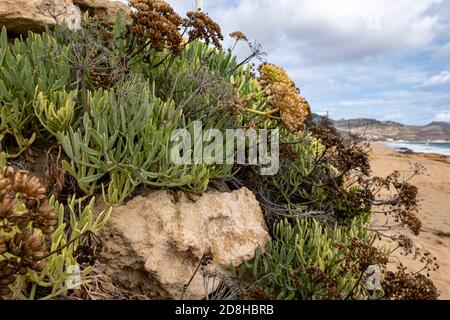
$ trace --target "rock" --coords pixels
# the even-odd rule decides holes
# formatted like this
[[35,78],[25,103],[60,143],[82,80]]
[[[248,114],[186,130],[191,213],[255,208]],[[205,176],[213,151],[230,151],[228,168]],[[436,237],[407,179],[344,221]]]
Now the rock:
[[105,15],[114,16],[119,10],[129,15],[130,9],[126,4],[119,1],[99,0],[0,0],[0,27],[5,27],[10,33],[19,34],[27,34],[28,31],[41,32],[45,30],[45,26],[53,26],[58,23],[67,22],[71,28],[75,29],[80,27],[82,13],[88,10],[91,15]]
[[[156,191],[143,196],[138,196],[122,206],[114,208],[111,217],[99,235],[103,242],[103,248],[101,260],[106,266],[105,273],[110,276],[116,285],[125,287],[133,292],[143,294],[155,299],[177,299],[181,297],[180,288],[187,283],[197,267],[204,252],[210,247],[214,258],[208,268],[219,272],[228,273],[230,265],[237,266],[244,261],[252,259],[258,246],[263,247],[270,239],[259,204],[252,192],[245,188],[227,193],[206,193],[193,202],[183,194],[178,198],[166,190]],[[200,299],[205,296],[201,274],[197,274],[187,290],[185,298]]]
[[41,32],[45,30],[45,26],[52,26],[56,24],[56,19],[60,22],[65,21],[73,28],[80,26],[81,16],[80,9],[72,3],[72,0],[0,0],[0,26],[5,27],[10,32],[18,34],[26,34],[28,31]]
[[74,4],[80,7],[82,11],[88,11],[94,15],[99,15],[106,14],[110,16],[114,17],[119,10],[129,15],[131,11],[129,7],[124,3],[119,1],[101,0],[72,0]]

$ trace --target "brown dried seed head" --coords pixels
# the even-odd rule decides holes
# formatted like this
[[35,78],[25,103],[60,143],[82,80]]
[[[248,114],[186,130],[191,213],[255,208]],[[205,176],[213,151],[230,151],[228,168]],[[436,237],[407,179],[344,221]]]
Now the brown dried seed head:
[[247,41],[247,38],[245,34],[240,31],[236,31],[231,33],[230,34],[229,36],[237,40],[238,41]]

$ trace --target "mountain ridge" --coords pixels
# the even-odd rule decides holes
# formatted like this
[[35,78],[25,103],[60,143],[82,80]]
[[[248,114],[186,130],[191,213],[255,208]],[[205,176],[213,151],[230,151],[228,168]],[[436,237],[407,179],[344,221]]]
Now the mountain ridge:
[[[353,119],[347,119],[335,120],[329,119],[337,130],[342,133],[354,135],[364,139],[373,141],[386,140],[426,141],[450,141],[450,123],[439,121],[434,121],[428,124],[422,126],[418,125],[408,125],[393,121],[384,121],[366,118],[357,118]],[[313,121],[319,121],[325,118],[315,114],[313,116]]]

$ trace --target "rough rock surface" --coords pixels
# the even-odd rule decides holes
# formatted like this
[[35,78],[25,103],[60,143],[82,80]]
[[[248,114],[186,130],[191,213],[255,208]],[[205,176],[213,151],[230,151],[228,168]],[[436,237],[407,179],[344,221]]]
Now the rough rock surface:
[[17,34],[26,34],[28,31],[41,32],[45,30],[45,26],[51,26],[64,21],[72,28],[79,28],[81,20],[82,12],[89,11],[91,15],[99,15],[106,14],[113,16],[120,10],[128,14],[131,11],[127,5],[119,1],[101,0],[0,0],[0,27],[5,26],[9,32]]
[[129,7],[124,3],[119,1],[105,0],[72,0],[74,4],[80,7],[82,11],[89,11],[95,15],[107,14],[111,16],[115,16],[118,11],[122,11],[128,14],[131,12]]
[[[180,288],[187,283],[194,272],[205,250],[211,248],[214,258],[208,269],[226,273],[231,265],[237,266],[244,261],[254,257],[255,249],[259,246],[263,247],[270,239],[259,204],[252,192],[245,188],[228,193],[207,193],[193,201],[182,195],[178,199],[168,191],[156,191],[143,196],[138,196],[122,206],[114,208],[110,219],[99,235],[103,242],[102,259],[106,266],[105,272],[112,278],[115,283],[137,293],[144,294],[151,298],[162,299],[177,299],[181,297]],[[185,294],[185,298],[198,299],[205,297],[202,276],[197,273]]]
[[56,24],[55,20],[52,16],[52,14],[57,15],[60,22],[65,21],[74,28],[78,26],[81,20],[81,13],[79,8],[73,4],[71,0],[53,0],[54,5],[48,6],[48,0],[0,0],[0,27],[5,27],[9,31],[18,34],[26,34],[28,31],[41,32],[45,30],[45,26],[51,26]]

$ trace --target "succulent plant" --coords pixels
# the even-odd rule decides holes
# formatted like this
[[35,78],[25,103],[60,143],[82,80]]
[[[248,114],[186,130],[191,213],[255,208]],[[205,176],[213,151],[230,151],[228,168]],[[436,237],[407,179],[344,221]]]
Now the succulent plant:
[[67,204],[60,203],[53,196],[49,200],[49,206],[54,209],[57,219],[57,224],[54,231],[51,233],[49,243],[49,251],[43,260],[43,267],[39,270],[33,270],[22,276],[12,285],[9,287],[13,289],[15,299],[24,299],[28,300],[37,299],[53,299],[66,294],[69,289],[67,283],[71,274],[71,267],[79,266],[80,270],[80,277],[78,285],[82,285],[90,282],[92,273],[94,268],[93,264],[95,257],[91,257],[88,265],[83,265],[82,253],[92,251],[89,246],[89,238],[91,234],[95,234],[104,226],[110,215],[112,209],[108,208],[94,215],[94,209],[95,197],[91,198],[87,204],[81,199],[76,199],[74,196],[67,200]]
[[373,236],[362,227],[365,219],[357,219],[347,226],[331,225],[325,225],[315,219],[297,219],[293,221],[282,220],[274,228],[272,241],[267,244],[265,248],[258,249],[254,260],[244,263],[238,268],[231,270],[239,279],[247,281],[251,286],[261,288],[266,295],[273,296],[277,299],[328,299],[343,298],[354,291],[355,297],[362,297],[364,290],[364,284],[360,281],[361,274],[352,269],[345,268],[346,262],[345,251],[341,250],[339,245],[350,245],[353,237],[370,242]]
[[[58,139],[71,162],[63,161],[63,167],[76,178],[80,187],[88,196],[103,190],[108,203],[116,205],[122,203],[138,185],[147,185],[157,187],[178,187],[197,192],[204,192],[210,179],[231,175],[232,165],[184,164],[173,164],[170,157],[170,140],[175,129],[192,127],[180,111],[176,108],[173,102],[164,102],[151,94],[148,83],[132,82],[128,87],[109,91],[99,90],[89,94],[90,113],[85,113],[83,119],[83,130],[70,130],[58,134]],[[192,141],[193,145],[199,141]]]
[[[59,46],[53,37],[45,33],[41,35],[30,33],[26,40],[16,39],[12,48],[8,42],[6,29],[2,28],[0,37],[0,151],[3,151],[6,158],[13,158],[18,156],[24,151],[29,148],[39,135],[43,134],[45,139],[49,139],[49,132],[42,127],[35,114],[33,104],[36,91],[46,94],[50,92],[57,91],[66,86],[72,86],[72,67],[69,62],[69,46]],[[59,109],[52,110],[58,113],[58,121],[67,122],[70,117],[64,119]]]
[[[373,198],[371,187],[394,187],[398,194],[393,212],[394,218],[418,233],[422,224],[415,215],[417,190],[411,185],[398,182],[396,175],[377,182],[366,179],[369,175],[368,156],[362,148],[346,143],[329,129],[316,129],[310,122],[310,106],[284,69],[266,62],[259,67],[260,77],[255,77],[253,66],[237,60],[231,51],[221,49],[222,34],[219,26],[204,13],[191,11],[184,20],[163,0],[131,0],[131,19],[127,21],[118,15],[114,21],[83,16],[81,30],[72,31],[61,25],[40,35],[30,33],[26,39],[19,38],[10,46],[4,27],[0,36],[0,296],[24,299],[52,299],[67,292],[66,282],[71,265],[82,264],[81,283],[89,282],[96,248],[90,246],[95,233],[106,222],[110,211],[104,211],[94,217],[93,208],[95,199],[89,197],[101,192],[108,203],[114,205],[122,203],[141,185],[157,188],[174,188],[200,193],[206,190],[211,179],[227,179],[239,172],[248,187],[256,193],[269,223],[276,223],[273,230],[274,240],[263,250],[259,250],[254,260],[243,264],[235,274],[251,283],[250,296],[263,298],[272,297],[282,299],[367,298],[360,282],[361,270],[371,261],[383,262],[383,255],[370,245],[371,235],[365,228]],[[275,177],[255,177],[253,168],[223,164],[173,164],[170,158],[171,136],[176,129],[192,130],[197,119],[203,122],[203,129],[215,128],[223,131],[229,128],[279,128],[282,134],[280,170]],[[70,174],[87,197],[77,199],[70,193],[68,204],[63,204],[48,195],[38,180],[25,171],[19,171],[5,166],[33,146],[44,147],[57,143],[62,151],[55,162],[61,177]],[[433,299],[436,293],[430,281],[404,271],[387,274],[387,298],[418,296]],[[316,211],[331,219],[332,223],[311,219],[279,220],[299,213],[311,217]],[[216,294],[225,295],[238,288],[226,282]],[[250,41],[240,31],[230,34],[238,41]],[[65,179],[61,178],[59,188],[63,189]],[[231,183],[241,184],[238,176]],[[425,292],[416,291],[417,287],[425,287]],[[199,145],[199,140],[191,142],[193,147]]]

